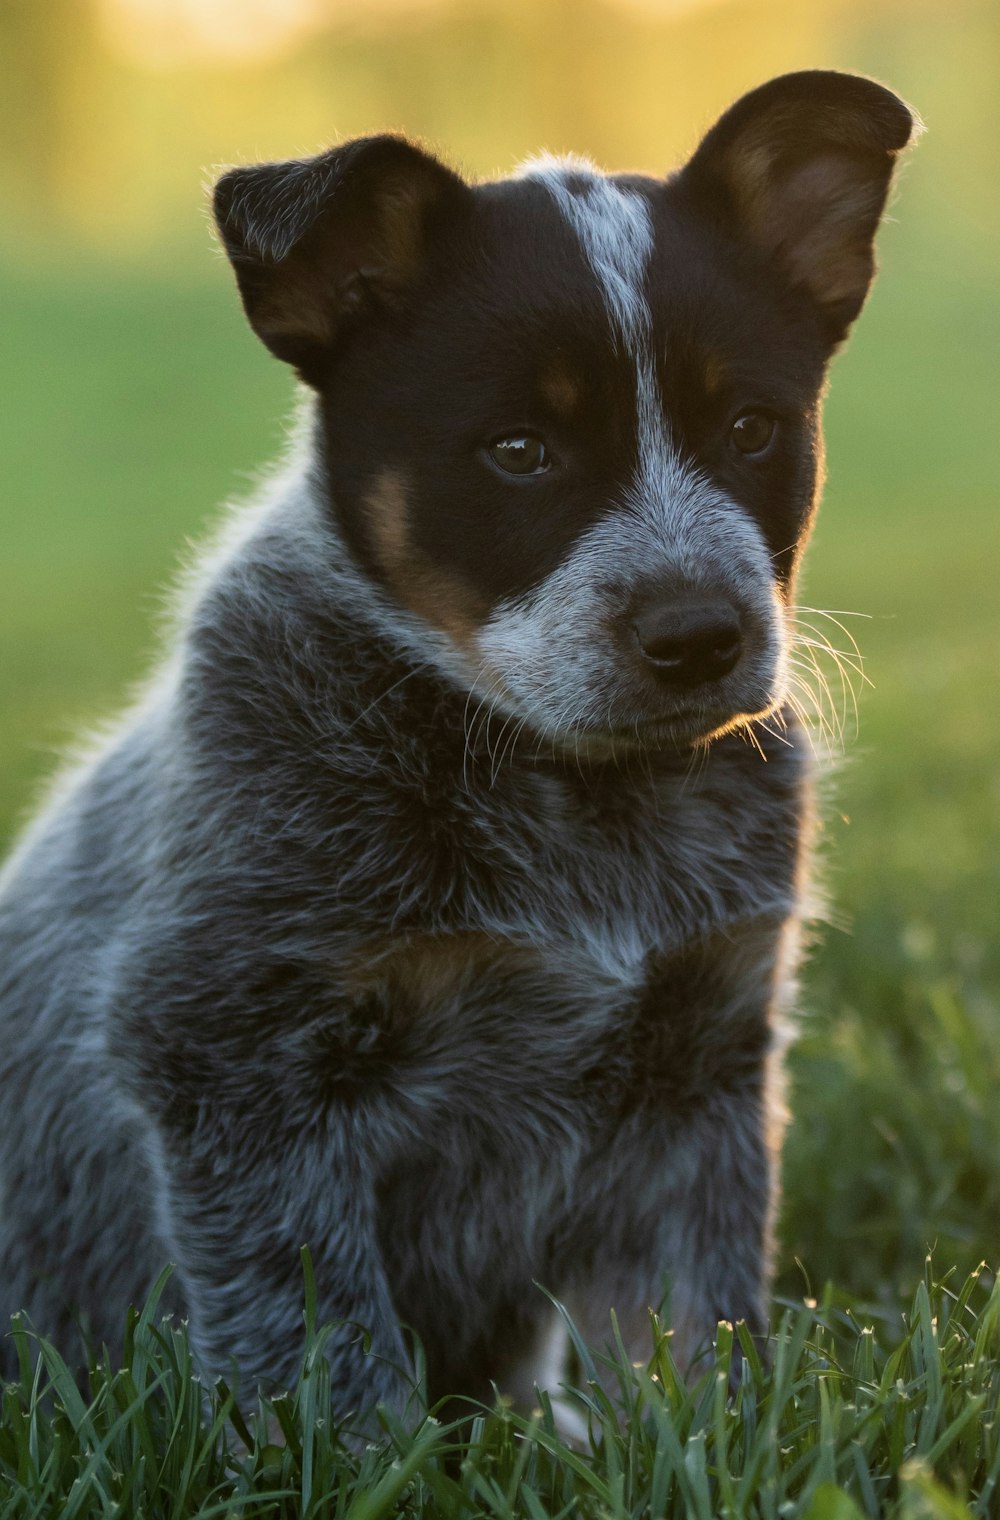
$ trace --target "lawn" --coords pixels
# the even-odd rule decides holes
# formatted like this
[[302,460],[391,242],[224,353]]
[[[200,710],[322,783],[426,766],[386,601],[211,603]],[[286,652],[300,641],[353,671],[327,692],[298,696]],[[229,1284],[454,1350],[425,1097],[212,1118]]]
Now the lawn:
[[[470,1410],[447,1424],[417,1407],[403,1423],[385,1417],[383,1439],[348,1452],[328,1423],[329,1391],[321,1328],[313,1324],[308,1286],[304,1302],[310,1342],[295,1391],[242,1412],[225,1382],[204,1389],[195,1374],[183,1328],[156,1325],[155,1300],[131,1317],[122,1368],[97,1360],[82,1392],[52,1349],[18,1330],[23,1379],[6,1390],[0,1431],[0,1482],[9,1484],[3,1517],[227,1517],[250,1516],[270,1520],[419,1520],[545,1520],[568,1516],[594,1520],[854,1520],[884,1515],[892,1520],[993,1520],[1000,1492],[1000,1288],[975,1275],[946,1287],[921,1281],[905,1324],[887,1337],[833,1300],[784,1312],[774,1327],[771,1367],[764,1367],[743,1327],[720,1326],[714,1363],[695,1387],[684,1386],[671,1359],[669,1338],[654,1320],[647,1366],[634,1366],[613,1345],[603,1354],[578,1343],[578,1389],[570,1396],[589,1426],[585,1446],[562,1443],[547,1396],[526,1416],[503,1406]],[[736,1393],[729,1394],[729,1368],[739,1349],[745,1352]]]
[[[828,409],[829,486],[802,596],[808,606],[835,611],[864,652],[857,733],[851,700],[825,802],[821,858],[832,904],[805,977],[801,1036],[792,1057],[794,1119],[787,1148],[772,1371],[746,1362],[739,1398],[727,1406],[715,1377],[691,1393],[675,1384],[665,1342],[651,1343],[651,1373],[621,1370],[633,1416],[620,1428],[591,1389],[596,1445],[587,1458],[559,1448],[542,1414],[524,1441],[511,1411],[482,1417],[456,1459],[445,1450],[461,1438],[431,1424],[359,1459],[336,1454],[323,1418],[322,1361],[314,1359],[299,1393],[279,1406],[286,1442],[225,1463],[212,1433],[233,1413],[224,1388],[203,1405],[181,1333],[161,1334],[151,1313],[137,1323],[127,1370],[95,1369],[89,1410],[49,1354],[33,1383],[27,1339],[24,1385],[5,1392],[0,1439],[0,1515],[220,1514],[439,1515],[778,1515],[815,1520],[997,1514],[1000,1461],[1000,1300],[993,1286],[1000,1230],[1000,757],[998,753],[996,567],[1000,560],[992,405],[1000,330],[993,271],[972,235],[957,244],[941,221],[905,227],[905,202],[883,240],[885,274],[851,348],[837,361]],[[220,501],[242,491],[279,447],[292,396],[288,381],[245,331],[222,263],[145,272],[111,259],[46,257],[0,268],[2,348],[3,580],[0,615],[0,836],[9,836],[61,744],[116,704],[149,662],[165,583]]]

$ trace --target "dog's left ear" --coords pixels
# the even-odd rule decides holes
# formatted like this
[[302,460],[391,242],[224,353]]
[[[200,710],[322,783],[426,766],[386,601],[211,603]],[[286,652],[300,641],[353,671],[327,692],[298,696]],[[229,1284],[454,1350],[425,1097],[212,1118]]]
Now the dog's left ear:
[[867,78],[830,71],[805,71],[775,78],[736,101],[709,132],[679,178],[700,207],[775,260],[789,279],[813,298],[831,344],[840,340],[861,309],[875,270],[873,238],[884,207],[897,156],[922,124],[895,94]]
[[374,308],[401,303],[424,269],[433,220],[444,204],[464,203],[471,193],[462,179],[436,159],[405,139],[385,135],[355,140],[313,158],[236,168],[223,175],[214,188],[213,209],[222,241],[232,263],[249,323],[274,355],[295,366],[306,381],[319,384],[344,327]]

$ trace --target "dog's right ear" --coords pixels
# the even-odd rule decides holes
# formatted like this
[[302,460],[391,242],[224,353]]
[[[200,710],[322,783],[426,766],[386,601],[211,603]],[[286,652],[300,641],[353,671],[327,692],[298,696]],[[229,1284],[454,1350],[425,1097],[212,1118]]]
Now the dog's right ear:
[[215,186],[213,205],[217,226],[234,269],[248,320],[260,339],[279,358],[295,366],[306,381],[318,383],[344,319],[368,305],[397,303],[419,277],[432,215],[447,202],[457,205],[472,196],[468,186],[443,164],[404,139],[390,135],[358,139],[310,159],[237,168],[226,172]]

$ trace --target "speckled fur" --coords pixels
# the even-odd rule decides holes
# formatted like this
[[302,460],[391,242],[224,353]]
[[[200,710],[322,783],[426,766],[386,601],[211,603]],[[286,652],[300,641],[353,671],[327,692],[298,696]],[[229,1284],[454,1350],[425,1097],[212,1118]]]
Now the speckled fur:
[[[182,650],[126,730],[79,772],[9,865],[0,890],[7,1101],[20,1117],[0,1138],[4,1199],[0,1263],[4,1313],[22,1307],[72,1353],[69,1313],[81,1308],[95,1336],[118,1344],[125,1302],[139,1299],[169,1256],[203,1357],[218,1371],[235,1355],[245,1377],[290,1378],[301,1343],[298,1245],[309,1242],[319,1274],[322,1313],[371,1326],[381,1359],[363,1358],[353,1329],[336,1338],[337,1379],[351,1402],[403,1397],[389,1364],[406,1362],[399,1318],[422,1334],[437,1387],[485,1391],[489,1376],[503,1383],[507,1351],[540,1332],[547,1308],[533,1280],[586,1305],[595,1335],[613,1304],[623,1311],[660,1300],[668,1272],[691,1302],[689,1338],[706,1337],[720,1314],[760,1318],[772,1162],[761,1134],[769,1096],[761,1071],[774,995],[774,948],[796,914],[803,761],[798,747],[776,742],[766,761],[740,737],[716,743],[693,773],[688,756],[577,770],[572,761],[494,766],[487,733],[467,752],[461,695],[378,639],[379,601],[344,561],[304,474],[292,475],[193,602]],[[448,998],[423,998],[411,964],[361,982],[343,971],[367,942],[389,937],[395,947],[468,939]],[[662,978],[678,1011],[678,1030],[655,1035],[648,1010]]]
[[[136,709],[65,779],[0,876],[0,1320],[20,1308],[75,1361],[77,1319],[117,1349],[127,1303],[141,1300],[166,1258],[177,1263],[170,1303],[188,1316],[203,1369],[275,1385],[292,1379],[302,1344],[301,1245],[310,1246],[322,1320],[338,1323],[329,1344],[337,1418],[364,1418],[380,1400],[402,1410],[411,1392],[406,1325],[426,1346],[431,1394],[489,1395],[490,1381],[523,1397],[560,1374],[545,1286],[567,1302],[598,1343],[615,1308],[637,1357],[646,1349],[646,1311],[668,1292],[679,1352],[692,1363],[722,1316],[764,1328],[783,1102],[780,1063],[803,918],[810,807],[806,749],[791,715],[770,704],[783,733],[761,723],[696,746],[580,745],[580,739],[476,708],[448,633],[398,604],[347,540],[330,486],[323,406],[311,406],[295,458],[254,507],[242,511],[190,580],[170,657]],[[331,167],[282,170],[276,199],[255,176],[232,218],[276,217],[232,258],[292,258],[303,282],[302,231],[363,157],[364,144]],[[725,558],[715,530],[752,554],[774,641],[783,639],[784,598],[760,576],[765,531],[722,489],[700,484],[700,564]],[[642,447],[630,505],[637,533],[696,479],[674,460],[656,475],[648,458],[667,459],[667,440]],[[316,350],[287,335],[288,310],[248,285],[265,339],[319,385]],[[493,627],[546,615],[546,588],[561,586],[558,563],[533,601],[507,595]],[[652,359],[640,366],[639,428],[652,429]],[[630,536],[603,529],[600,519],[589,543],[608,531],[622,576]],[[586,560],[566,544],[577,597],[586,593]]]

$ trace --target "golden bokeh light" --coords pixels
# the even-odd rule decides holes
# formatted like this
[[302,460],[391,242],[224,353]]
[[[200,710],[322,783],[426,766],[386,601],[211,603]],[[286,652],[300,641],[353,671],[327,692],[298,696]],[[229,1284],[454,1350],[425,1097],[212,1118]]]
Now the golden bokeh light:
[[[122,256],[173,263],[181,250],[200,261],[205,243],[203,186],[217,164],[309,154],[345,138],[391,129],[415,137],[472,176],[493,176],[538,150],[581,152],[608,168],[663,173],[690,151],[704,127],[736,96],[774,73],[819,66],[854,68],[905,81],[914,62],[913,94],[934,130],[937,93],[948,98],[948,124],[970,135],[994,129],[996,10],[982,0],[870,0],[539,0],[47,0],[0,11],[0,56],[18,60],[5,74],[4,142],[0,143],[0,193],[6,211],[0,239],[21,246],[33,227],[47,240],[52,230]],[[942,193],[961,204],[961,214],[994,225],[995,191],[977,172],[975,155],[954,153]],[[941,133],[933,130],[925,159],[936,152]],[[933,36],[933,49],[906,41]]]
[[363,22],[404,12],[439,8],[442,0],[98,0],[102,27],[110,48],[128,60],[155,67],[176,66],[199,60],[217,60],[229,63],[255,63],[264,59],[275,60],[312,34],[340,23]]

